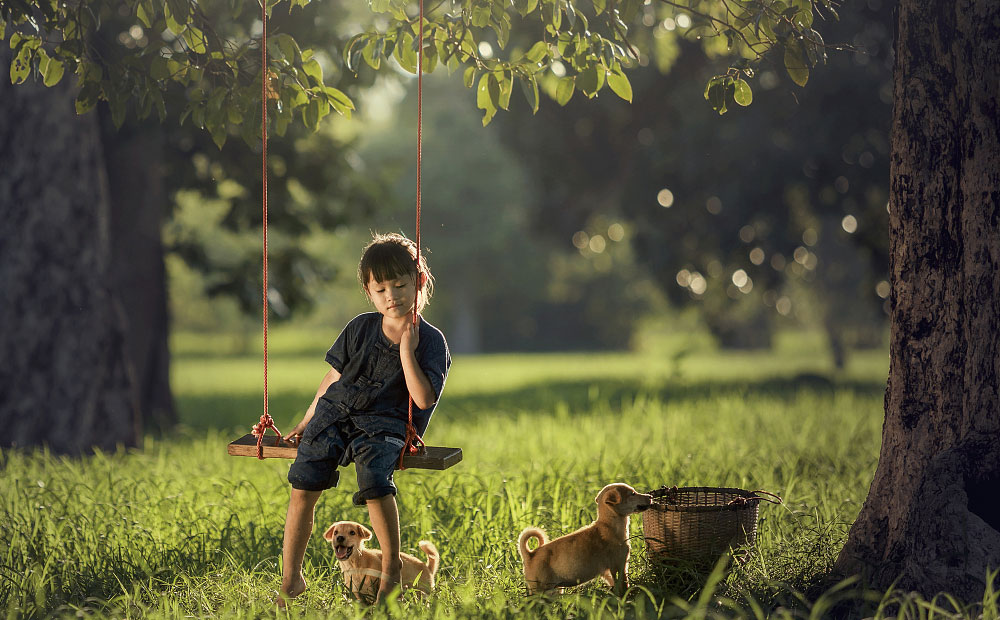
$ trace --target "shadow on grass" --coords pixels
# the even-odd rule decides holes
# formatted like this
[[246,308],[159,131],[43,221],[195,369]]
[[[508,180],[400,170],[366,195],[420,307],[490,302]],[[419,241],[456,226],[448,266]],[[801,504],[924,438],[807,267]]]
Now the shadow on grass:
[[[613,410],[618,410],[638,400],[647,399],[676,404],[696,403],[705,400],[730,398],[791,400],[808,393],[823,397],[838,392],[866,398],[881,398],[885,389],[884,382],[832,379],[813,373],[786,377],[774,377],[750,382],[713,380],[670,382],[657,386],[641,381],[612,379],[550,382],[500,392],[450,396],[446,390],[440,406],[435,414],[436,419],[454,418],[468,422],[484,416],[513,418],[528,410],[534,415],[554,415],[559,408],[575,411],[590,409],[602,402]],[[221,429],[245,434],[258,420],[262,407],[259,393],[236,396],[226,395],[177,396],[182,424],[195,429]],[[298,421],[311,400],[312,394],[277,393],[270,396],[269,409],[280,429]]]

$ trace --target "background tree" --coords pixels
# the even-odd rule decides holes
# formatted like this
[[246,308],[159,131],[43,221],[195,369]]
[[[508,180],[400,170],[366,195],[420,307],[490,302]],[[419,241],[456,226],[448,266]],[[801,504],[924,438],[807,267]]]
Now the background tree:
[[[124,308],[112,288],[111,211],[97,116],[76,116],[70,84],[47,88],[39,84],[11,85],[6,79],[0,82],[0,206],[5,224],[0,230],[0,281],[5,292],[0,307],[0,348],[6,362],[0,366],[0,412],[5,444],[21,446],[45,443],[57,452],[76,452],[89,447],[114,448],[116,444],[137,445],[142,427],[129,376],[123,328]],[[8,51],[0,49],[0,60],[9,60]]]
[[[50,106],[73,113],[99,107],[81,126],[68,125],[51,134],[65,141],[77,130],[95,141],[88,165],[61,165],[58,180],[48,172],[52,165],[32,165],[27,153],[10,153],[22,166],[5,166],[1,176],[21,193],[3,201],[12,210],[43,201],[26,193],[28,188],[100,187],[89,203],[93,214],[45,218],[53,239],[76,239],[91,234],[101,269],[83,260],[67,263],[54,254],[27,252],[0,279],[13,290],[34,274],[68,267],[81,271],[75,281],[105,292],[109,310],[82,314],[64,305],[48,306],[48,295],[62,295],[60,278],[36,278],[37,291],[4,308],[9,324],[18,326],[2,343],[10,359],[38,350],[55,352],[93,347],[92,338],[113,334],[122,341],[87,368],[122,380],[103,389],[101,399],[81,388],[102,385],[97,379],[80,383],[71,373],[50,373],[43,359],[11,369],[4,381],[3,419],[20,430],[3,440],[15,445],[49,444],[54,451],[78,452],[94,446],[137,445],[145,432],[169,429],[177,421],[169,388],[168,326],[163,252],[170,251],[203,273],[208,294],[234,296],[248,312],[258,311],[260,268],[259,116],[242,124],[242,113],[253,114],[252,101],[244,98],[261,66],[250,50],[255,16],[232,4],[222,15],[219,4],[102,2],[72,5],[46,2],[33,4],[5,3],[0,9],[0,32],[11,52],[4,57],[14,84],[35,89],[32,73],[54,91],[31,96],[49,101],[30,116],[19,115],[25,103],[14,96],[5,98],[5,117],[23,141],[61,148],[48,134],[50,125],[70,121],[66,114],[53,115],[47,124],[30,121]],[[272,145],[274,234],[271,296],[280,315],[310,304],[310,278],[316,278],[317,261],[301,249],[298,240],[317,224],[333,228],[355,214],[369,212],[378,194],[378,174],[359,174],[346,159],[348,139],[294,125],[284,113],[296,108],[301,120],[308,114],[297,104],[283,106],[276,125],[290,140]],[[301,8],[274,14],[275,82],[295,80],[300,96],[329,99],[333,91],[322,84],[322,70],[315,56],[302,57],[282,29],[293,27],[304,41],[337,39],[334,25]],[[12,216],[2,234],[4,248],[21,249],[34,219]],[[82,327],[68,332],[32,318],[60,313]],[[243,137],[259,150],[224,145],[228,138],[250,127]],[[200,86],[230,88],[230,93],[212,103]],[[177,193],[188,197],[188,210],[170,214]],[[132,417],[124,421],[110,402],[128,402]],[[207,221],[228,232],[228,237],[205,234]],[[171,219],[166,248],[160,238],[166,217]],[[95,427],[94,432],[78,432],[77,418]],[[63,394],[64,406],[52,407],[52,393]],[[338,63],[321,56],[335,78]],[[364,87],[349,76],[343,88]],[[70,87],[67,73],[75,73],[78,88]],[[100,131],[92,136],[87,123],[97,123]],[[78,243],[67,251],[88,254]]]

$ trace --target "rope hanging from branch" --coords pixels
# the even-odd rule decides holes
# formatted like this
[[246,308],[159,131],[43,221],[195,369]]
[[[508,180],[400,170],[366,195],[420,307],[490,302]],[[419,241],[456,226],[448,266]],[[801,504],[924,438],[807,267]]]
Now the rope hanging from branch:
[[[422,86],[423,72],[422,68],[424,24],[424,0],[419,0],[418,41],[418,62],[417,66],[418,84],[417,113],[417,145],[415,234],[417,275],[415,284],[418,296],[422,288],[422,274],[420,270],[421,260],[421,208],[422,136]],[[411,394],[408,400],[408,419],[404,446],[401,451],[398,466],[400,470],[405,469],[403,464],[404,458],[407,454],[418,454],[425,446],[424,442],[413,425],[413,414],[414,402]],[[415,300],[412,317],[413,325],[418,325],[418,305]]]
[[275,446],[281,441],[282,436],[268,412],[269,399],[268,391],[268,195],[267,152],[267,111],[268,91],[267,30],[267,19],[266,0],[261,0],[262,14],[261,56],[262,110],[262,231],[263,245],[262,272],[263,360],[263,413],[258,423],[253,428],[252,433],[257,439],[257,459],[263,459],[263,439],[268,427],[278,435]]

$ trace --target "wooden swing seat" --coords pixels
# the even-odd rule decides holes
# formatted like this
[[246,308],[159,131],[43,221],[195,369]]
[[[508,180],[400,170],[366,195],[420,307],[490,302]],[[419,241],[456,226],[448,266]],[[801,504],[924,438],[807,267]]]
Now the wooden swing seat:
[[[460,462],[463,457],[461,448],[426,446],[416,454],[409,454],[403,457],[403,466],[408,469],[444,470]],[[267,436],[263,442],[263,457],[268,458],[281,458],[294,459],[298,448],[275,437]],[[228,444],[227,451],[230,456],[257,456],[257,439],[251,432]]]

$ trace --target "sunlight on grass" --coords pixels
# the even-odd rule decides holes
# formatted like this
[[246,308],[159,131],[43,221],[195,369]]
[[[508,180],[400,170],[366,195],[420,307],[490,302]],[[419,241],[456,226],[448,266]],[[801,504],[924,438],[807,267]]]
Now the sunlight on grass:
[[[828,573],[868,489],[877,456],[886,366],[884,352],[856,354],[847,370],[834,374],[823,357],[794,346],[773,353],[692,352],[679,361],[650,354],[500,355],[459,357],[427,437],[432,444],[462,446],[465,461],[443,473],[413,470],[397,473],[403,550],[414,552],[419,538],[431,538],[443,554],[438,590],[428,601],[406,599],[374,611],[350,601],[328,545],[317,535],[310,540],[304,569],[312,587],[294,603],[294,616],[470,618],[821,617],[837,604],[880,619],[909,609],[912,617],[997,617],[996,593],[971,606],[941,596],[930,601],[905,593],[872,594],[852,582],[827,583]],[[52,457],[44,452],[0,452],[0,602],[10,617],[93,615],[103,617],[259,617],[267,614],[280,579],[281,536],[288,496],[287,461],[227,457],[224,445],[256,421],[262,399],[260,357],[182,333],[175,340],[174,387],[184,425],[173,437],[149,440],[143,450],[74,459]],[[555,537],[594,520],[596,491],[610,481],[625,481],[642,490],[667,485],[733,486],[775,492],[785,499],[783,506],[761,504],[758,543],[736,563],[707,579],[667,579],[648,562],[639,519],[632,519],[632,588],[622,601],[600,584],[583,585],[560,597],[526,597],[515,538],[523,526],[538,525]],[[301,416],[326,368],[322,360],[328,341],[316,342],[307,333],[278,331],[270,373],[271,407],[279,426],[288,428]],[[348,470],[339,489],[325,493],[316,511],[316,531],[339,519],[368,520],[364,511],[350,505],[355,476]]]

